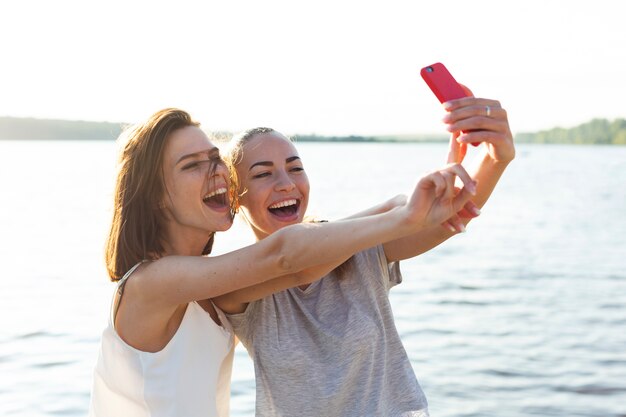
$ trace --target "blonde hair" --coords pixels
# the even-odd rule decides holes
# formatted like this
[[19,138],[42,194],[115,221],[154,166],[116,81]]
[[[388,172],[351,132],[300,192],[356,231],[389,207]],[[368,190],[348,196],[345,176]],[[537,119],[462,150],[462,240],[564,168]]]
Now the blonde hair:
[[[256,135],[272,133],[276,133],[284,137],[291,142],[295,142],[292,138],[282,134],[274,129],[267,127],[255,127],[236,134],[230,140],[224,158],[232,174],[230,175],[236,175],[236,171],[237,165],[243,160],[243,148],[246,143],[253,139]],[[334,269],[340,279],[344,277],[348,270],[354,258],[353,256]],[[303,223],[310,223],[327,222],[327,220],[321,220],[311,216],[304,216]],[[245,190],[240,190],[238,196],[241,197],[245,192]],[[248,218],[243,219],[249,224]],[[238,177],[233,180],[238,182]]]

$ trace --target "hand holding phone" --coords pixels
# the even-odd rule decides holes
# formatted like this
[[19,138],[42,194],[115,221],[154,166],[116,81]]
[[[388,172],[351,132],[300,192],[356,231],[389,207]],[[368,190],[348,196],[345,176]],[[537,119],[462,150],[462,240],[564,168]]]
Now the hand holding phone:
[[[469,96],[469,95],[454,78],[442,63],[435,63],[421,69],[420,73],[422,77],[427,84],[441,103]],[[473,146],[477,146],[481,143],[475,142],[477,143],[472,143]]]

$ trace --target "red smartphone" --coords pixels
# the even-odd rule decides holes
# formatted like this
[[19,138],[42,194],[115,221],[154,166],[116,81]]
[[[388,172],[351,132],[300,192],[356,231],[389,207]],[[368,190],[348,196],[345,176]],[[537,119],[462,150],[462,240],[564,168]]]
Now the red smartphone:
[[[442,63],[435,63],[421,69],[420,74],[440,102],[443,103],[447,101],[470,96],[458,83]],[[472,143],[473,146],[477,146],[481,143],[475,142],[477,143]]]

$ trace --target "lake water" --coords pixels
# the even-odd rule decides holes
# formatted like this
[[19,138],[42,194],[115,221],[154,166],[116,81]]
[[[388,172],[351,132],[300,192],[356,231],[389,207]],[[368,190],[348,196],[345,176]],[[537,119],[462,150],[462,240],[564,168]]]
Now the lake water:
[[[392,291],[391,298],[399,331],[419,380],[429,399],[432,416],[563,416],[626,417],[626,147],[518,145],[518,153],[480,217],[468,227],[468,232],[417,258],[402,263],[404,283]],[[2,277],[0,281],[0,416],[85,416],[100,334],[106,323],[112,287],[105,275],[102,251],[109,220],[116,147],[113,142],[0,142],[0,249]],[[300,151],[312,183],[311,213],[334,220],[411,188],[420,174],[438,166],[445,156],[445,144],[324,144],[300,143]],[[231,409],[234,417],[254,416],[254,371],[244,349],[238,346],[233,374]],[[217,236],[216,252],[223,252],[251,242],[251,235],[238,223],[230,231]]]

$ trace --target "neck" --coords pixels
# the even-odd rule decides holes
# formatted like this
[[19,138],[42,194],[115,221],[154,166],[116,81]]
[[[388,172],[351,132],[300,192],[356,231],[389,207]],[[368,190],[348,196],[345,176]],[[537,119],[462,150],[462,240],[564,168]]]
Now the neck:
[[179,231],[176,233],[166,233],[166,238],[164,239],[163,246],[165,250],[165,255],[173,255],[196,256],[202,255],[204,248],[214,232],[209,233],[197,231],[190,231],[187,233],[182,233]]

